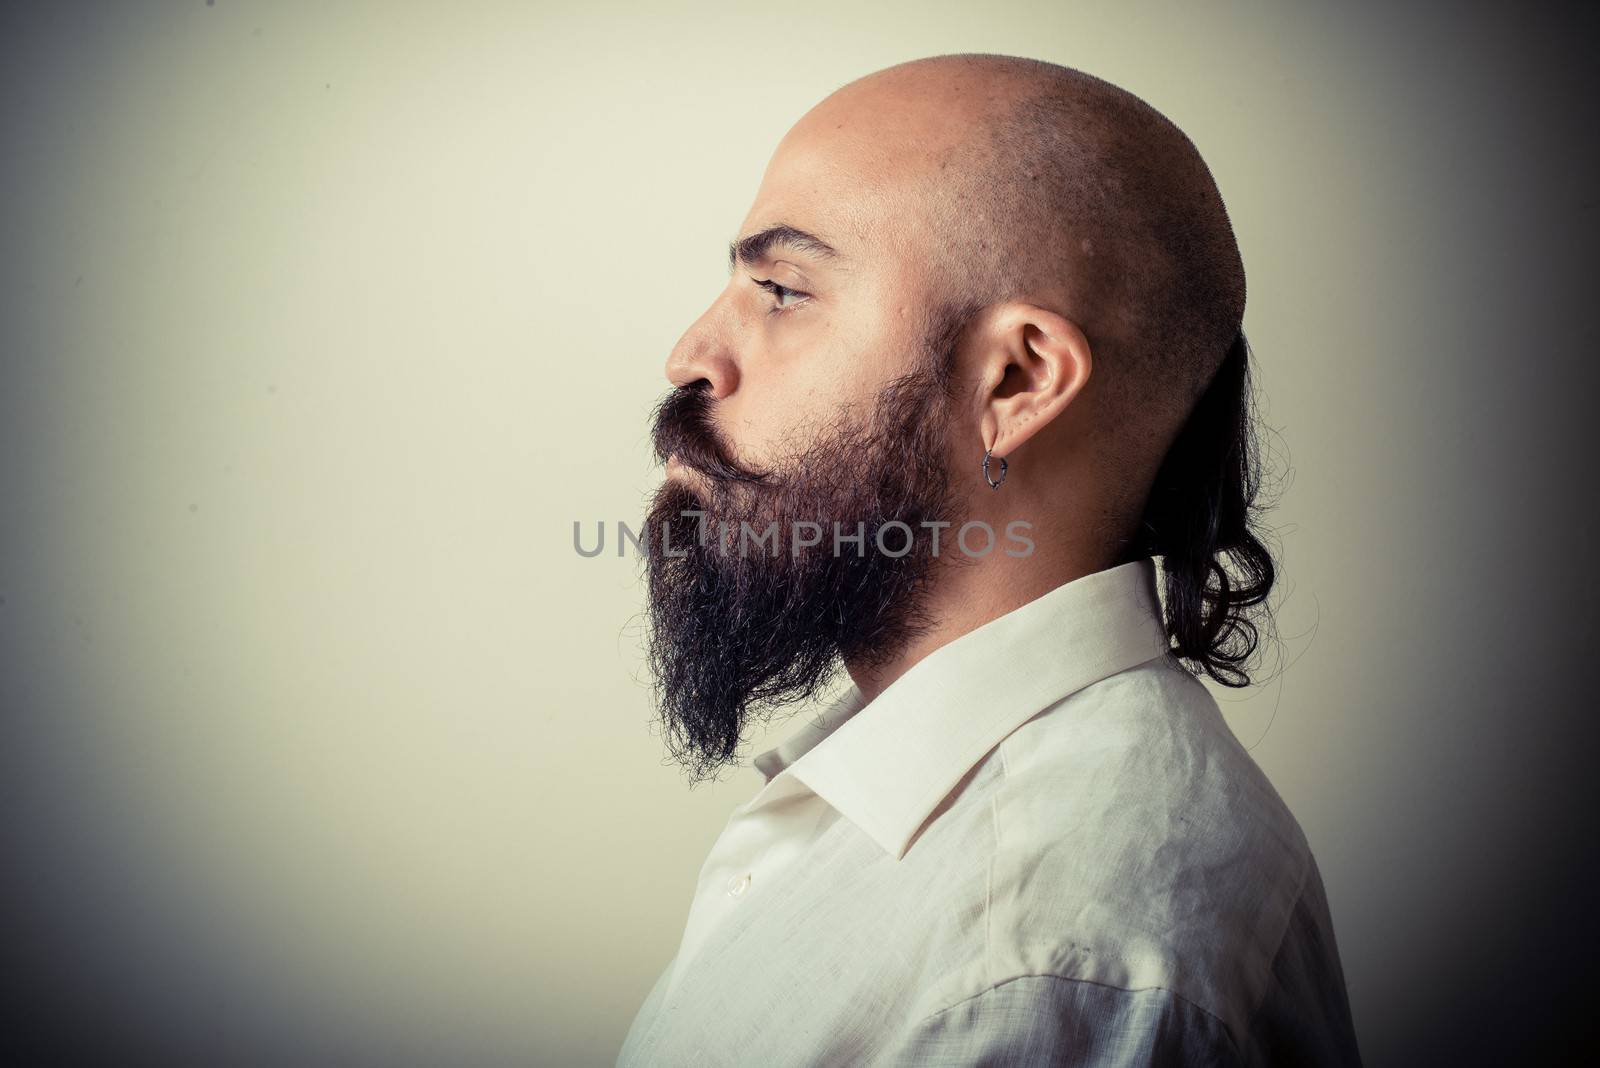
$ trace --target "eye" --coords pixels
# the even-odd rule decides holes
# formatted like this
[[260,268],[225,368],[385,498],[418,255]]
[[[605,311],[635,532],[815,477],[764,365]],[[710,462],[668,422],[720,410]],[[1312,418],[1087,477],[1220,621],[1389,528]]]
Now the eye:
[[765,280],[751,278],[754,283],[774,296],[776,303],[771,312],[776,313],[786,311],[809,298],[809,294],[783,286],[769,279]]

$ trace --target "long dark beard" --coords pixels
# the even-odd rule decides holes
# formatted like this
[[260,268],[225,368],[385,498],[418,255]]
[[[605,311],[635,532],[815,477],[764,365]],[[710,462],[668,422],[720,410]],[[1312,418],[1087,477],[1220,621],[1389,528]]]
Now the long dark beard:
[[[669,752],[695,782],[712,777],[734,760],[747,725],[791,703],[811,699],[829,684],[844,662],[872,667],[889,659],[928,625],[922,607],[927,577],[936,561],[924,522],[950,522],[954,503],[945,468],[948,416],[943,374],[932,365],[891,383],[866,420],[840,419],[808,447],[761,471],[744,468],[722,446],[708,418],[709,397],[701,387],[677,389],[657,410],[655,439],[659,455],[673,455],[703,476],[695,488],[671,479],[654,494],[644,543],[649,602],[648,658],[654,675],[658,710]],[[878,549],[879,529],[897,520],[915,534],[905,555],[892,556]],[[776,557],[742,539],[741,521],[757,534],[777,522]],[[794,550],[795,523],[821,524],[820,544]],[[884,545],[898,554],[908,542],[902,529],[884,530]],[[835,556],[834,522],[844,535],[864,534],[863,551],[846,541]]]

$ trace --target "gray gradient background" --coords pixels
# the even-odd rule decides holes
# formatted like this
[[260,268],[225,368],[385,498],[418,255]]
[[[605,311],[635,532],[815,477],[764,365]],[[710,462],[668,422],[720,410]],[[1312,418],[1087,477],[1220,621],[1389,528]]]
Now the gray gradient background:
[[847,79],[919,54],[998,50],[1081,66],[1138,92],[1186,128],[1212,164],[1236,224],[1251,284],[1247,319],[1277,456],[1293,469],[1275,518],[1283,552],[1284,673],[1246,694],[1219,693],[1229,718],[1300,818],[1323,867],[1368,1063],[1500,1063],[1561,1055],[1592,1038],[1591,701],[1582,694],[1595,648],[1589,410],[1594,390],[1594,87],[1577,75],[1595,24],[1553,9],[1327,7],[984,3],[609,6],[195,4],[7,5],[0,19],[0,250],[0,831],[1,1043],[82,1063],[464,1065],[608,1063],[648,985],[674,949],[699,862],[754,773],[690,793],[660,756],[639,655],[635,563],[572,553],[571,521],[635,519],[652,484],[644,422],[668,348],[724,281],[723,255],[778,137],[807,107]]

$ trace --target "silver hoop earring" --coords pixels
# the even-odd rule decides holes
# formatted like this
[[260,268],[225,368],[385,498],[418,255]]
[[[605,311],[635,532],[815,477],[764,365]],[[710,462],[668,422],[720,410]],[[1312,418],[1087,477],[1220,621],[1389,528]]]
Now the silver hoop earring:
[[983,473],[986,481],[991,489],[998,490],[1006,477],[1008,464],[1004,457],[999,458],[1000,467],[998,480],[991,477],[990,468],[992,449],[986,451],[983,461]]

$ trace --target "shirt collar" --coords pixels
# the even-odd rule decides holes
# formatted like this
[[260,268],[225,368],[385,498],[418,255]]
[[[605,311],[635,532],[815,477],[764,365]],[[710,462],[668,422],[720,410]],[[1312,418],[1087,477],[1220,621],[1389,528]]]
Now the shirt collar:
[[867,704],[854,685],[783,745],[754,757],[754,765],[770,781],[785,774],[801,782],[898,859],[903,856],[927,818],[971,770],[1008,735],[1044,709],[1088,685],[1166,653],[1170,646],[1161,620],[1153,560],[1145,558],[1075,579],[933,651]]

